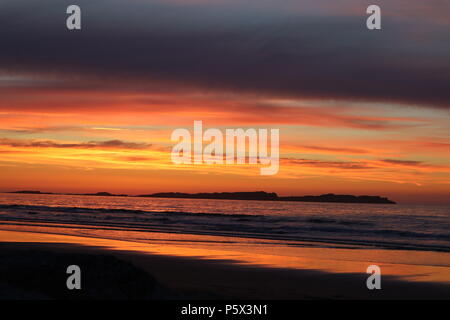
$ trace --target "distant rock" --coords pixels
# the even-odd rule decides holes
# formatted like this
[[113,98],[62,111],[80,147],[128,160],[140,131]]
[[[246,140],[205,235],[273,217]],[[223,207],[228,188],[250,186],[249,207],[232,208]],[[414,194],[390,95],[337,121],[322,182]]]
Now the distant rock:
[[24,190],[22,191],[14,191],[9,193],[29,194],[51,194],[53,193],[46,192],[36,191]]
[[[135,197],[171,198],[204,199],[240,200],[280,201],[303,202],[323,202],[346,203],[388,204],[395,204],[397,203],[385,197],[365,195],[358,196],[352,195],[337,195],[332,193],[324,194],[317,196],[312,195],[279,197],[276,193],[270,193],[262,191],[258,191],[254,192],[225,192],[203,193],[190,193],[170,192],[139,195]],[[129,197],[129,195],[123,194],[114,194],[107,192],[96,192],[98,193],[80,194],[65,194],[68,195],[100,196],[117,197]],[[46,193],[38,191],[16,191],[10,193],[33,194],[56,194],[54,193]]]
[[82,194],[80,195],[95,196],[129,196],[125,194],[112,194],[108,192],[96,192],[98,193],[88,194]]
[[216,199],[239,200],[255,200],[278,201],[288,201],[311,202],[326,202],[349,203],[364,203],[387,204],[395,204],[395,202],[384,197],[363,195],[362,196],[348,195],[337,195],[330,193],[317,196],[307,195],[309,196],[302,196],[280,197],[275,193],[269,193],[262,191],[256,192],[233,192],[211,193],[198,193],[192,194],[175,192],[148,194],[150,195],[140,195],[139,197],[175,198],[204,199]]
[[86,195],[101,196],[114,196],[114,195],[108,192],[96,192],[98,193],[90,194],[86,194]]
[[372,196],[364,195],[360,196],[350,195],[338,195],[331,193],[325,194],[317,196],[313,196],[309,195],[305,196],[280,197],[279,200],[284,201],[291,201],[314,202],[326,202],[349,203],[361,203],[384,204],[395,204],[395,202],[388,199],[388,198],[377,196]]

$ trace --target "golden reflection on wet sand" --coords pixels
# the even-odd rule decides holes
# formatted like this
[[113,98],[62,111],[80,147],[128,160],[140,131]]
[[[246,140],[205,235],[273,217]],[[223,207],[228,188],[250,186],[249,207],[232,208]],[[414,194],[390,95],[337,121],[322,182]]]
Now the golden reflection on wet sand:
[[27,228],[22,228],[24,232],[20,231],[0,230],[0,242],[60,243],[99,247],[110,250],[133,251],[141,253],[194,258],[199,259],[226,260],[238,264],[262,267],[318,270],[335,273],[364,273],[370,264],[380,265],[383,275],[392,275],[408,281],[421,281],[445,283],[450,283],[450,254],[441,252],[367,249],[353,249],[306,247],[278,244],[258,240],[237,246],[223,237],[213,237],[217,242],[205,242],[205,236],[185,235],[183,242],[175,244],[169,242],[170,238],[178,235],[159,233],[154,236],[160,239],[150,243],[68,235],[42,233],[43,229],[33,233]]

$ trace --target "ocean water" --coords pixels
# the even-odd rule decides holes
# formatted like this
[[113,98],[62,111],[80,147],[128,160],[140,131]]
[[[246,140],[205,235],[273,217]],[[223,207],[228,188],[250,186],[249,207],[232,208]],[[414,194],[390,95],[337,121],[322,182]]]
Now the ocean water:
[[450,252],[450,207],[442,205],[406,205],[319,203],[223,200],[143,198],[59,195],[0,194],[0,228],[5,225],[62,226],[67,230],[97,229],[110,230],[111,235],[119,240],[126,235],[126,240],[131,240],[129,231],[140,232],[139,241],[145,241],[145,233],[162,232],[177,235],[184,234],[235,237],[237,239],[259,239],[280,241],[290,245],[306,242],[339,246],[354,246],[370,248],[384,248]]

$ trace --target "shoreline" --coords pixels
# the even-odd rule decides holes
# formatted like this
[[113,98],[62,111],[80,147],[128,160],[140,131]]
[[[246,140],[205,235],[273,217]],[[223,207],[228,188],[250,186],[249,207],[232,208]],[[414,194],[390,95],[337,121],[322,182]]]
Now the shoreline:
[[[450,282],[431,282],[415,281],[388,274],[382,276],[382,290],[368,290],[365,284],[368,276],[366,273],[344,272],[334,273],[321,270],[309,262],[310,268],[294,266],[288,268],[288,256],[279,256],[280,260],[285,259],[286,267],[280,267],[240,261],[239,256],[230,251],[217,252],[215,258],[205,256],[205,250],[184,248],[184,255],[169,251],[169,246],[144,244],[124,241],[17,231],[0,231],[0,251],[18,252],[31,249],[43,252],[70,253],[87,254],[113,257],[131,264],[146,272],[158,282],[166,295],[160,296],[159,299],[268,299],[272,300],[323,299],[450,299]],[[24,263],[28,263],[32,272],[33,261],[28,261],[26,254],[23,254]],[[342,259],[329,260],[338,266],[344,263]],[[311,261],[319,263],[319,258],[311,256]],[[415,266],[411,264],[405,264],[406,270]],[[358,261],[345,261],[350,265],[354,265]],[[259,255],[247,253],[249,257]],[[316,249],[323,252],[333,252]]]
[[[37,222],[33,219],[28,219],[24,218],[18,219],[6,219],[0,216],[0,230],[9,230],[8,226],[12,228],[34,228],[74,228],[95,230],[97,228],[101,228],[105,230],[116,230],[157,233],[178,234],[182,234],[202,237],[206,236],[219,237],[242,238],[255,240],[304,243],[313,243],[319,246],[337,248],[341,247],[376,248],[382,250],[420,251],[450,253],[450,247],[446,246],[432,245],[425,245],[402,243],[389,242],[356,240],[350,239],[327,238],[305,237],[292,237],[281,235],[266,235],[246,233],[247,234],[241,234],[234,232],[216,232],[180,230],[176,231],[160,226],[128,226],[120,229],[120,225],[73,222],[75,223],[50,221],[43,221]],[[62,235],[67,234],[63,232]]]

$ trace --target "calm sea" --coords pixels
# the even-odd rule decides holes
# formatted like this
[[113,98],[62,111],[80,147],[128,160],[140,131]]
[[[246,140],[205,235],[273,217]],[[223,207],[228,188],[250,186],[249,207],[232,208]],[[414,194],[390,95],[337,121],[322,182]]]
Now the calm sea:
[[0,225],[22,224],[40,226],[58,225],[68,229],[111,230],[111,235],[119,239],[126,233],[129,241],[130,234],[122,231],[139,231],[139,241],[145,241],[145,232],[160,232],[177,234],[218,235],[243,239],[247,238],[283,241],[290,244],[301,242],[324,243],[337,246],[358,246],[372,248],[387,248],[438,251],[450,252],[450,207],[441,205],[392,205],[286,202],[219,200],[144,198],[58,195],[0,194]]

